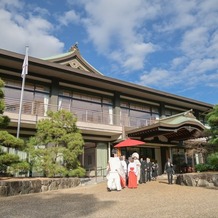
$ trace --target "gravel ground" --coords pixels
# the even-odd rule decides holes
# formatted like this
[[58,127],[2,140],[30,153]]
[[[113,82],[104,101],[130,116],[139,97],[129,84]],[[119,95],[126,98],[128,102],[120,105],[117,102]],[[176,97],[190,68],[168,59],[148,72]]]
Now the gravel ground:
[[139,185],[137,189],[130,189],[126,188],[118,192],[117,191],[107,192],[106,187],[106,180],[97,184],[93,184],[85,185],[74,188],[41,193],[0,198],[0,217],[5,218],[62,218],[86,217],[95,218],[110,218],[123,217],[127,218],[132,217],[136,218],[140,217],[153,218],[181,218],[218,218],[218,190],[196,187],[190,187],[173,184],[174,185],[168,185],[166,179],[160,178],[158,180]]

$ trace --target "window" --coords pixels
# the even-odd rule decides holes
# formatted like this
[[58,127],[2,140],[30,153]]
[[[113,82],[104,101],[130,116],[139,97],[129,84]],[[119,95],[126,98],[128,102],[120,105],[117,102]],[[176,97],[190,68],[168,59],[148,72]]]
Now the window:
[[87,157],[87,162],[88,166],[91,165],[92,165],[92,157],[93,156],[89,155]]
[[59,95],[59,108],[63,108],[67,109],[73,113],[77,116],[78,121],[91,122],[101,123],[108,124],[113,124],[113,114],[112,99],[99,96],[82,93],[70,91],[68,90],[61,90],[60,94]]
[[137,127],[146,126],[152,124],[158,117],[159,119],[159,112],[158,107],[152,106],[147,104],[123,101],[121,101],[121,119],[122,119],[121,123],[126,126],[132,126]]
[[[49,94],[49,90],[50,90],[48,85],[38,84],[38,81],[33,83],[29,82],[25,84],[23,96],[23,103],[22,112],[26,114],[31,114],[45,116],[47,112],[48,108]],[[14,80],[3,79],[5,82],[4,92],[5,96],[5,102],[6,106],[5,111],[9,111],[11,112],[18,113],[19,112],[19,108],[21,91],[21,82],[18,82]]]

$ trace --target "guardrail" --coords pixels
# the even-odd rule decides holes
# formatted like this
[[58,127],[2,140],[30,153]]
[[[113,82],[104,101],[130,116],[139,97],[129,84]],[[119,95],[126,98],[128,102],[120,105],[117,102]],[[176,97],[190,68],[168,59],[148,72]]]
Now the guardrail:
[[[95,123],[100,124],[113,125],[129,127],[137,127],[148,126],[158,121],[153,117],[152,117],[145,119],[135,117],[119,115],[97,111],[84,109],[83,108],[69,107],[59,107],[58,105],[54,105],[41,102],[37,101],[23,101],[22,108],[22,115],[29,115],[33,116],[32,121],[36,123],[37,123],[39,119],[43,117],[47,117],[47,113],[49,110],[53,111],[57,111],[63,109],[72,113],[76,116],[78,121],[85,122]],[[5,111],[6,113],[10,113],[17,114],[17,119],[18,117],[20,104],[19,99],[7,98],[5,98]]]

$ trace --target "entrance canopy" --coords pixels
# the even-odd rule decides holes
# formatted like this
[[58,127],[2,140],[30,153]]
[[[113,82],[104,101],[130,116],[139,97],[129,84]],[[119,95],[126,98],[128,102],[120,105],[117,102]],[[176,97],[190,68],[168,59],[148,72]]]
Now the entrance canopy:
[[157,122],[151,125],[143,127],[128,131],[127,133],[128,137],[132,137],[139,138],[142,140],[151,140],[158,139],[158,141],[162,142],[169,143],[187,140],[190,139],[198,138],[201,136],[202,132],[205,128],[205,126],[193,115],[192,110],[189,110],[189,111],[164,118],[157,120]]

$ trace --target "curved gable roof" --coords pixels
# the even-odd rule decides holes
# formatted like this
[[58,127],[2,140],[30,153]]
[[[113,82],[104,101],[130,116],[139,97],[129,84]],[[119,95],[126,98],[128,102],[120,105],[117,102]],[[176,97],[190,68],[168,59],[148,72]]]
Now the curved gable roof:
[[70,48],[69,52],[46,58],[44,58],[42,59],[50,62],[57,63],[58,63],[62,65],[68,66],[72,68],[76,68],[82,70],[95,74],[100,75],[104,75],[97,70],[82,57],[78,48],[77,44],[76,44]]
[[152,137],[159,137],[161,136],[166,138],[168,142],[175,141],[180,141],[189,139],[198,138],[201,134],[202,131],[205,130],[205,126],[193,115],[191,110],[188,111],[183,113],[178,114],[158,120],[154,124],[147,126],[128,131],[127,133],[128,137],[139,137],[142,139],[144,139]]

